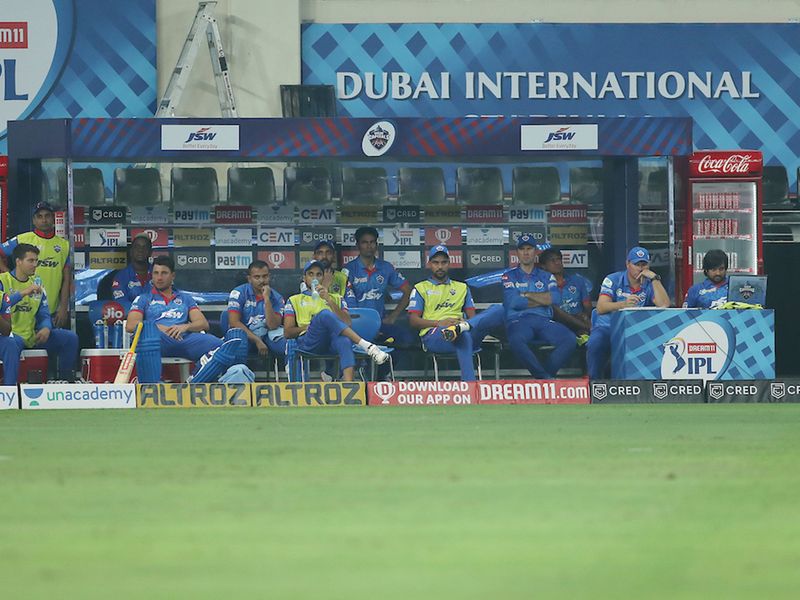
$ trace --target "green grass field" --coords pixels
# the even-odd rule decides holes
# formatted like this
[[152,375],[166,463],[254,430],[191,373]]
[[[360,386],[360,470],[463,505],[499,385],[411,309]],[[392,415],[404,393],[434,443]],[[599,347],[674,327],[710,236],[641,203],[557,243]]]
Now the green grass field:
[[639,406],[508,406],[447,408],[263,409],[0,412],[0,597],[5,598],[367,598],[796,598],[800,587],[800,405],[643,405]]

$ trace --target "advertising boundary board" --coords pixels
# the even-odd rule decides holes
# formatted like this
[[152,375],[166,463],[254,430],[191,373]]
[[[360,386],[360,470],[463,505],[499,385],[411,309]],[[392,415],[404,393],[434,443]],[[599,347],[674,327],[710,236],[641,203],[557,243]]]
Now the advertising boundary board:
[[20,406],[19,401],[19,392],[17,386],[8,385],[0,386],[0,410],[8,410],[19,409]]
[[706,403],[706,393],[702,380],[595,380],[589,384],[592,404],[631,404]]
[[252,406],[259,408],[304,407],[362,407],[367,405],[366,385],[362,382],[316,382],[312,383],[252,383]]
[[201,383],[197,384],[179,383],[168,384],[159,383],[157,384],[140,384],[136,385],[137,393],[137,408],[209,408],[234,406],[239,407],[248,407],[252,405],[250,384]]
[[706,384],[706,397],[708,403],[795,403],[800,402],[800,379],[786,379],[782,380],[713,381]]
[[112,408],[129,409],[136,408],[137,402],[136,387],[132,384],[21,384],[20,389],[20,408],[25,409],[39,410],[54,409],[108,409]]

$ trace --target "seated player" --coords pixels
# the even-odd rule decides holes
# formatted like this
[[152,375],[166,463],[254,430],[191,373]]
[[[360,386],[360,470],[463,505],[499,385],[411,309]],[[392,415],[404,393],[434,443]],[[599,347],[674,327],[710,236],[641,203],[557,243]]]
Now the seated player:
[[128,250],[129,263],[127,267],[116,272],[113,277],[112,284],[112,296],[114,300],[126,300],[131,302],[145,290],[150,285],[152,268],[150,264],[150,259],[152,252],[152,242],[146,234],[138,234],[133,240]]
[[557,298],[553,298],[552,308],[554,320],[565,325],[576,334],[579,344],[585,344],[588,339],[588,334],[591,328],[591,317],[592,305],[590,297],[590,291],[591,285],[588,279],[576,273],[566,273],[563,264],[563,257],[561,251],[555,248],[546,248],[539,256],[539,265],[541,269],[550,273],[555,277],[557,288]]
[[621,309],[654,306],[665,308],[669,306],[670,302],[659,276],[649,268],[650,256],[647,249],[637,246],[630,250],[627,257],[625,270],[609,274],[602,283],[593,320],[593,326],[587,348],[587,361],[588,375],[591,380],[601,378],[609,360],[611,340],[611,313]]
[[[449,251],[446,246],[438,245],[430,249],[428,263],[432,277],[416,284],[413,289],[407,310],[411,327],[420,330],[420,335],[424,348],[433,353],[456,353],[463,381],[475,381],[475,375],[472,356],[475,348],[479,347],[485,336],[493,329],[503,328],[504,312],[502,306],[494,306],[477,315],[470,290],[465,283],[452,280],[448,276],[450,262]],[[469,319],[462,319],[465,313]]]
[[264,261],[255,260],[248,267],[247,283],[234,288],[230,293],[227,308],[229,327],[243,330],[249,341],[249,347],[265,357],[269,351],[280,356],[285,355],[286,345],[283,329],[283,310],[285,303],[283,297],[276,291],[270,287],[270,268]]
[[702,266],[706,279],[702,282],[693,285],[688,289],[682,308],[697,308],[708,309],[720,307],[727,302],[728,292],[728,280],[727,276],[728,262],[728,255],[723,251],[715,248],[704,255]]
[[319,283],[324,275],[324,266],[317,261],[311,260],[305,266],[303,272],[307,291],[291,296],[287,302],[284,311],[284,331],[287,339],[297,339],[297,345],[300,350],[321,354],[338,354],[343,381],[350,381],[354,379],[355,358],[352,347],[353,343],[359,346],[378,364],[388,361],[388,355],[377,346],[359,336],[349,326],[351,321],[346,304],[341,296],[331,293]]
[[[342,296],[346,305],[350,308],[357,307],[358,304],[351,285],[348,279],[348,269],[335,269],[336,259],[336,248],[335,244],[332,240],[326,239],[318,242],[314,248],[313,259],[323,265],[324,270],[324,274],[320,284],[327,289],[330,293]],[[300,291],[303,292],[307,290],[305,282],[301,282]]]
[[[16,345],[16,357],[2,358],[5,366],[4,378],[7,383],[16,383],[19,356],[24,348],[46,348],[51,361],[58,361],[58,376],[61,380],[74,381],[79,341],[77,335],[69,330],[53,328],[47,296],[44,287],[36,283],[34,279],[40,252],[37,247],[26,243],[20,243],[14,247],[11,257],[15,266],[13,270],[0,274],[1,293],[6,296],[11,313],[11,329],[13,334],[9,339]],[[13,354],[9,346],[9,342],[5,342],[6,354]]]

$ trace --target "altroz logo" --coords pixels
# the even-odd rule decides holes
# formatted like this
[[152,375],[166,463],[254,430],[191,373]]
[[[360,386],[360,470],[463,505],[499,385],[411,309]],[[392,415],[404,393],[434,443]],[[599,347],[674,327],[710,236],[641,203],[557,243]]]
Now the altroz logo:
[[545,145],[546,144],[552,141],[567,141],[571,140],[575,137],[576,133],[574,132],[569,132],[570,127],[562,127],[553,132],[550,132],[548,136],[545,141]]
[[199,129],[195,132],[191,132],[188,137],[184,142],[184,144],[194,141],[210,141],[214,139],[217,134],[210,132],[211,128],[209,127],[204,127]]
[[362,406],[366,404],[363,384],[352,382],[338,382],[336,383],[312,383],[262,384],[253,386],[253,407],[326,406]]

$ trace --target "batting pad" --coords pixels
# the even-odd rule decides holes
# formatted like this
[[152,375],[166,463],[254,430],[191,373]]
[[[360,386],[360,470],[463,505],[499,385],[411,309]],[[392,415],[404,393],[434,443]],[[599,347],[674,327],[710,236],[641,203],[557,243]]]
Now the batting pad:
[[247,340],[244,330],[236,328],[230,328],[226,334],[223,344],[211,352],[201,357],[199,368],[191,378],[190,383],[207,383],[216,382],[231,366],[240,362],[241,346],[244,346],[246,354]]

